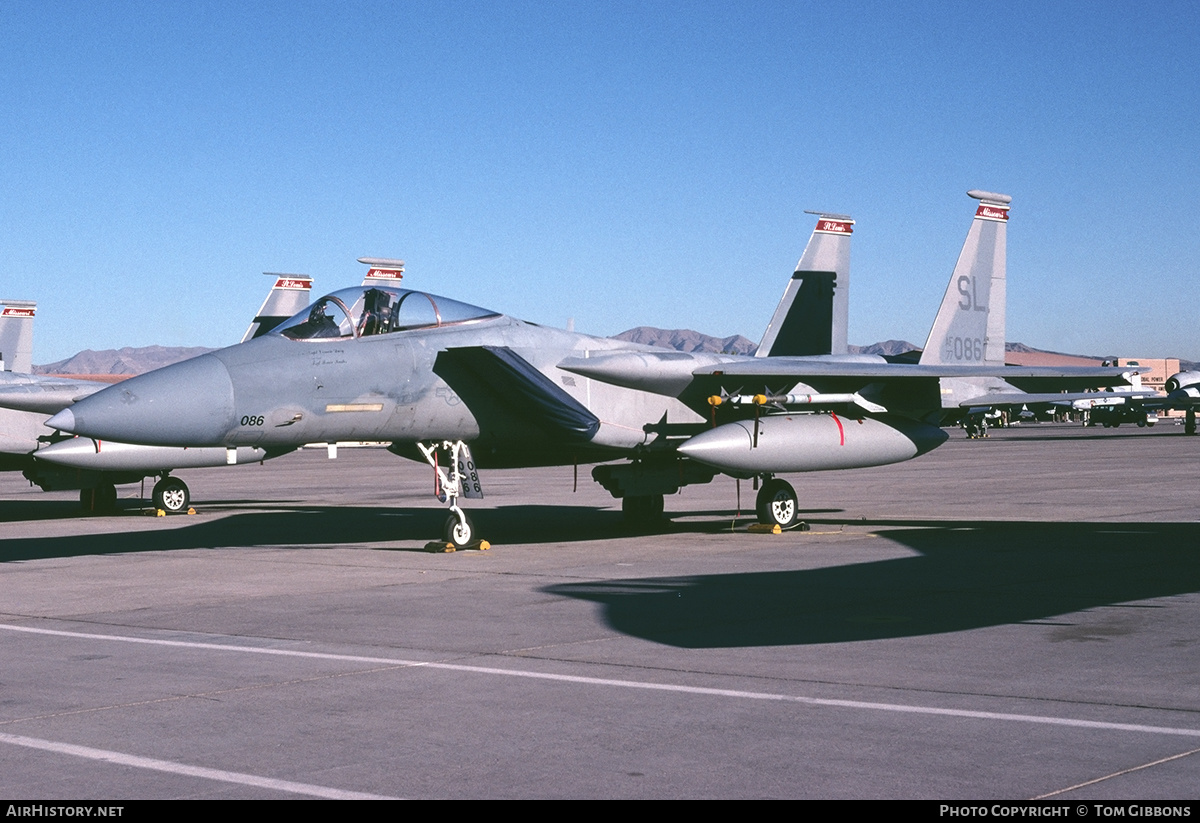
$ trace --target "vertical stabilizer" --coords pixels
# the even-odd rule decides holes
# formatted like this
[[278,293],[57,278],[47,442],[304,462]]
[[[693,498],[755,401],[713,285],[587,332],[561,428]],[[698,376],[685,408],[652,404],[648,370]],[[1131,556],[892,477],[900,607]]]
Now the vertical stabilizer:
[[4,306],[0,313],[0,360],[3,370],[22,373],[30,373],[32,369],[32,341],[33,321],[36,309],[36,301],[14,300],[0,300],[0,305]]
[[308,305],[312,286],[312,278],[307,275],[264,272],[267,276],[275,278],[275,283],[241,341],[245,342],[266,334],[281,323],[299,312]]
[[364,286],[399,287],[402,281],[405,263],[403,260],[393,259],[364,257],[358,258],[358,262],[365,264],[369,267],[362,284]]
[[816,226],[760,343],[756,356],[803,356],[848,353],[847,335],[850,239],[855,221],[846,215],[807,212],[820,215]]
[[928,365],[1003,365],[1005,356],[1006,258],[1006,229],[1011,199],[1008,195],[972,190],[966,194],[980,202],[919,362]]

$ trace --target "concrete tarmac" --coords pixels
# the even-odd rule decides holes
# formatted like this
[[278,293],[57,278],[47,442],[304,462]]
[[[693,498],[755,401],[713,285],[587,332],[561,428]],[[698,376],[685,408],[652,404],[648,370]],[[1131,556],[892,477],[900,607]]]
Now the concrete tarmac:
[[616,503],[580,468],[576,492],[572,467],[481,472],[486,499],[467,502],[491,550],[433,554],[421,550],[446,518],[428,468],[373,449],[305,451],[257,466],[185,471],[197,515],[149,517],[126,485],[116,516],[79,517],[75,493],[42,493],[11,472],[0,481],[0,797],[45,799],[360,797],[743,797],[1124,800],[1195,799],[1200,776],[1200,441],[1165,422],[1151,430],[1028,426],[969,442],[957,431],[948,444],[908,464],[792,477],[810,532],[747,534],[754,492],[726,477],[667,498],[668,524],[655,534],[628,534]]

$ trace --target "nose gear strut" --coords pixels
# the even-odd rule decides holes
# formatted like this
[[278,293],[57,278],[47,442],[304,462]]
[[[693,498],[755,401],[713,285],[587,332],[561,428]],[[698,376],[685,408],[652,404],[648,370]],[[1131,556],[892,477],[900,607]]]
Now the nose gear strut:
[[[450,515],[444,525],[443,534],[444,540],[456,549],[471,547],[474,543],[482,549],[486,544],[476,539],[474,525],[466,513],[457,503],[459,496],[471,499],[483,499],[483,493],[476,469],[468,446],[464,441],[447,441],[427,443],[417,441],[416,445],[435,472],[435,495],[443,502],[449,502]],[[446,457],[445,466],[439,458],[443,453]]]

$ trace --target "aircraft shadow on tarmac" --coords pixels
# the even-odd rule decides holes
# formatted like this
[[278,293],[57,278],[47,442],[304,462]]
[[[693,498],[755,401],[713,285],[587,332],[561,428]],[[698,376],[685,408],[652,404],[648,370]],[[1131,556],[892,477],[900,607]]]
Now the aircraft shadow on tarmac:
[[636,579],[553,585],[542,591],[600,603],[608,626],[622,633],[675,647],[704,648],[823,644],[928,635],[1046,619],[1094,607],[1200,591],[1200,523],[1065,523],[930,521],[867,521],[879,535],[915,550],[918,556],[807,570]]
[[[281,547],[312,549],[357,545],[386,550],[424,550],[425,543],[440,536],[446,516],[445,508],[398,508],[314,506],[271,503],[269,511],[253,501],[218,501],[206,507],[211,513],[230,506],[227,516],[191,520],[184,515],[153,520],[165,527],[122,531],[121,523],[135,517],[143,527],[150,514],[129,511],[104,518],[114,528],[106,532],[50,537],[16,537],[0,540],[0,563],[17,561],[80,556],[212,548]],[[510,506],[470,511],[480,524],[482,536],[503,535],[504,543],[531,543],[576,542],[629,536],[620,511],[584,506]],[[77,507],[46,500],[44,512],[26,504],[22,520],[78,517]],[[680,531],[687,527],[676,528],[664,521],[663,530]],[[81,523],[93,523],[101,518],[79,517]]]
[[[912,549],[917,556],[813,569],[613,580],[552,585],[540,591],[600,604],[607,625],[622,633],[677,647],[704,648],[818,644],[928,635],[1046,619],[1094,607],[1200,591],[1200,523],[1066,523],[942,520],[841,521],[835,516],[809,522],[870,527],[877,535]],[[236,547],[287,547],[308,550],[355,545],[374,550],[418,551],[439,532],[446,513],[440,508],[320,507],[274,504],[271,510],[240,511],[179,526],[179,517],[161,520],[168,528],[45,537],[13,538],[0,542],[0,562],[108,554]],[[618,511],[585,506],[509,506],[473,511],[485,536],[495,535],[504,544],[577,543],[630,536]],[[729,528],[728,513],[711,512],[712,519],[666,524],[664,531],[715,533]],[[805,551],[803,534],[763,540],[794,540],[797,553]]]

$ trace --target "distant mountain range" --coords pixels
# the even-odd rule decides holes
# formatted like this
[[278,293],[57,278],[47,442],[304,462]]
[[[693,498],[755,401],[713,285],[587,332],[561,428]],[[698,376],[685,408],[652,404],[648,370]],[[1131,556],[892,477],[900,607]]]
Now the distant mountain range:
[[[85,350],[70,358],[45,365],[34,365],[33,372],[39,374],[104,375],[136,375],[216,350],[211,348],[147,346],[98,351]],[[743,336],[715,337],[691,330],[667,330],[644,326],[640,326],[615,335],[614,339],[690,352],[721,352],[750,355],[756,351],[758,345]],[[895,355],[919,349],[916,345],[904,340],[888,340],[865,346],[850,346],[850,352],[883,355]],[[1014,342],[1005,345],[1008,352],[1058,354]],[[1180,360],[1181,369],[1196,369],[1197,363]],[[1088,357],[1098,361],[1105,358]]]
[[[639,326],[613,336],[613,338],[641,344],[658,346],[688,352],[710,352],[752,355],[757,351],[757,344],[741,335],[719,338],[691,330],[667,330],[644,326]],[[850,352],[884,355],[894,355],[918,349],[914,344],[901,340],[889,340],[865,346],[849,346]]]
[[67,359],[44,365],[33,365],[33,374],[111,375],[136,375],[216,350],[212,348],[198,347],[175,347],[149,346],[145,347],[128,347],[117,350],[85,350]]
[[733,335],[722,339],[691,330],[668,330],[645,326],[640,326],[612,336],[613,338],[639,344],[657,346],[687,352],[711,352],[750,355],[757,349],[757,344],[741,335]]

